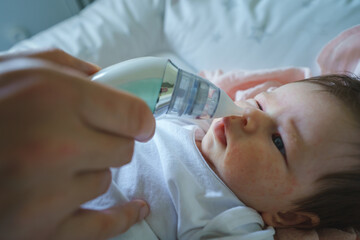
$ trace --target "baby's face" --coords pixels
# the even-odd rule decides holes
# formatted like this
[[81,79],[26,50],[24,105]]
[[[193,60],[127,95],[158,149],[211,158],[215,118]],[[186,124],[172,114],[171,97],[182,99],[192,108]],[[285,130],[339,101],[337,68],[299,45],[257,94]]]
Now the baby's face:
[[202,141],[200,149],[205,159],[218,175],[239,198],[247,205],[261,212],[275,212],[291,210],[293,201],[317,191],[315,181],[325,174],[351,168],[353,161],[339,158],[351,151],[351,144],[345,144],[352,141],[356,136],[349,123],[351,119],[349,114],[343,108],[338,99],[326,92],[318,92],[323,89],[317,85],[309,83],[295,83],[285,85],[271,92],[262,93],[246,102],[238,103],[246,109],[243,117],[235,116],[214,120],[209,130]]

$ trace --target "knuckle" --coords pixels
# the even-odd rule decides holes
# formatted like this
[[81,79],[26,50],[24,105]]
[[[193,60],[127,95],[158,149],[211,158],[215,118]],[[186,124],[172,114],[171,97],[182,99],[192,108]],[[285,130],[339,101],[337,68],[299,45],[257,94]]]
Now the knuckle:
[[129,140],[131,139],[127,140],[124,146],[125,149],[124,152],[121,153],[121,165],[129,163],[131,160],[133,155],[135,144],[134,140]]
[[114,154],[111,154],[111,158],[113,159],[111,163],[111,167],[120,167],[130,162],[132,158],[134,150],[135,145],[135,141],[132,139],[123,137],[118,141],[117,141],[108,149],[108,151]]
[[109,186],[110,186],[112,179],[112,175],[110,169],[107,169],[102,172],[100,178],[101,178],[100,182],[101,180],[100,187],[101,185],[100,190],[100,195],[105,193],[106,192],[107,192]]

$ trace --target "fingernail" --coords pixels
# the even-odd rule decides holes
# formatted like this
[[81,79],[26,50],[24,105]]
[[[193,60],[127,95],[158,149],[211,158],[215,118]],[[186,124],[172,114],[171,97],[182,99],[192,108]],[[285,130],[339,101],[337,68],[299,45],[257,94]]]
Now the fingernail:
[[98,71],[102,69],[100,66],[93,64],[92,64],[95,70]]
[[86,67],[86,72],[87,70],[89,74],[93,74],[99,71],[100,69],[101,71],[101,67],[98,66],[92,63],[88,62],[86,62],[85,69]]
[[139,220],[143,220],[144,218],[148,216],[149,212],[149,208],[147,204],[145,204],[141,207],[139,217]]

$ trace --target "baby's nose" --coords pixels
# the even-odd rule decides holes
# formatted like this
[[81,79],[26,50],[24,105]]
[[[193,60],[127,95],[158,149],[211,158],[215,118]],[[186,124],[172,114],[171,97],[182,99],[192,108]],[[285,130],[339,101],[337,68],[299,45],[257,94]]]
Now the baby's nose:
[[249,107],[245,109],[244,108],[244,113],[242,117],[245,119],[241,121],[246,124],[244,126],[243,124],[244,131],[248,133],[254,133],[259,127],[261,123],[261,115],[260,117],[261,111],[253,107]]
[[240,131],[244,132],[249,134],[254,133],[259,130],[261,126],[266,124],[267,118],[264,113],[260,110],[250,105],[244,105],[240,106],[243,107],[244,111],[242,116],[231,116],[227,117],[227,121],[230,121],[238,127]]

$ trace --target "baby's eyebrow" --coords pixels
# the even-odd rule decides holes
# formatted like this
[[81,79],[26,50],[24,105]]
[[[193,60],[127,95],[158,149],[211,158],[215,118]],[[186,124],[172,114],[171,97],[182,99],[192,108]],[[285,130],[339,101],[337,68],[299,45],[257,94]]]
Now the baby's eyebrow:
[[289,122],[290,127],[291,125],[291,138],[292,138],[291,140],[296,142],[296,144],[300,144],[298,143],[301,142],[302,138],[299,130],[296,124],[294,119],[290,119]]
[[304,147],[304,141],[300,131],[296,123],[295,119],[289,119],[289,121],[286,121],[286,123],[284,128],[285,146],[287,153],[287,163],[290,169],[293,169],[296,165],[296,163],[294,167],[294,163],[291,159],[296,159],[296,156],[300,156],[298,155],[305,150]]
[[[291,118],[281,120],[278,124],[279,128],[279,132],[281,135],[284,141],[285,146],[287,153],[287,157],[290,164],[292,157],[292,156],[302,149],[302,147],[304,143],[301,131],[297,125],[296,121],[293,117],[289,117]],[[268,92],[261,95],[262,101],[271,108],[274,107],[271,105],[280,106],[284,103],[284,99],[279,98],[275,92]]]

